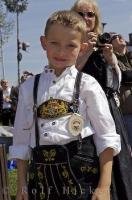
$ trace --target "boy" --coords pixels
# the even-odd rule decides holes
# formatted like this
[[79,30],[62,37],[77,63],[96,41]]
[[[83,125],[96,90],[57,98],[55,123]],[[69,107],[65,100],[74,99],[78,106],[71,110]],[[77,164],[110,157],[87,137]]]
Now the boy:
[[[45,145],[45,148],[50,148],[50,145],[60,146],[65,146],[68,150],[72,174],[81,186],[83,196],[77,199],[97,200],[99,198],[102,200],[110,200],[110,191],[112,164],[113,156],[120,152],[120,138],[118,134],[116,134],[114,122],[111,116],[105,95],[101,88],[94,78],[83,73],[80,83],[78,79],[77,82],[78,72],[75,66],[77,57],[82,54],[87,46],[85,42],[86,25],[83,19],[76,13],[72,11],[57,11],[48,19],[45,30],[45,35],[40,38],[43,49],[46,50],[49,63],[45,68],[44,72],[40,76],[37,97],[37,102],[39,137],[40,145]],[[18,181],[17,200],[27,200],[28,196],[26,192],[23,192],[27,184],[26,178],[27,170],[27,161],[30,157],[31,148],[35,147],[35,125],[33,117],[33,94],[34,76],[20,86],[19,99],[16,115],[14,131],[14,136],[13,145],[10,150],[10,156],[17,159],[18,175]],[[52,191],[53,185],[48,185],[48,198],[45,198],[45,193],[41,194],[37,199],[56,199],[60,200],[65,199],[69,199],[68,194],[65,198],[64,192],[68,189],[62,191],[62,195],[58,194],[59,187],[54,189],[58,192]],[[99,181],[98,178],[98,174],[94,173],[94,168],[89,168],[88,155],[94,157],[95,147],[93,143],[93,137],[99,157],[100,173]],[[53,180],[55,187],[61,180],[63,185],[62,177],[54,176],[51,162],[50,164],[50,176],[47,171],[44,175],[49,182]],[[46,155],[49,162],[56,155],[50,150]],[[79,154],[71,156],[75,153],[75,147],[79,142],[81,149],[78,148]],[[60,163],[55,163],[57,173],[59,173]],[[77,84],[80,84],[80,93],[78,88]],[[84,159],[80,160],[83,156],[85,155]],[[91,165],[96,160],[92,160]],[[43,170],[47,170],[48,165]],[[66,173],[61,174],[66,177]],[[61,159],[66,156],[63,154]],[[92,169],[92,173],[88,171]],[[56,177],[58,177],[58,183]]]

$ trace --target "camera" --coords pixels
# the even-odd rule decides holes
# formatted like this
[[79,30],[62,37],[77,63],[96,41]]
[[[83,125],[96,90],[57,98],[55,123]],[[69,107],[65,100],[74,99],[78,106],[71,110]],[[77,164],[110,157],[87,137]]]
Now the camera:
[[111,39],[111,35],[108,33],[106,32],[98,36],[97,40],[96,47],[103,47],[106,42],[107,44],[110,43]]

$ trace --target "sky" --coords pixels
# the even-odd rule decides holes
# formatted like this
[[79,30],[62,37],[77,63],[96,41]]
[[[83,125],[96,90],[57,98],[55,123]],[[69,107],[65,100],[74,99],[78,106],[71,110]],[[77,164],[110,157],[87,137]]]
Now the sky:
[[[73,4],[76,1],[74,0],[28,0],[28,6],[26,11],[19,15],[19,38],[20,42],[26,42],[30,44],[27,52],[21,50],[22,55],[22,59],[20,63],[20,75],[25,69],[35,74],[42,72],[43,68],[47,63],[46,53],[42,50],[40,42],[40,36],[43,35],[45,25],[46,21],[51,14],[56,11],[62,9],[70,9]],[[119,33],[123,35],[128,42],[129,38],[129,33],[132,33],[132,0],[97,0],[100,8],[102,20],[103,23],[107,23],[104,29],[105,32],[115,32]],[[18,81],[17,70],[18,72],[17,61],[17,53],[16,30],[16,14],[9,13],[8,16],[9,18],[14,20],[15,24],[12,34],[9,39],[7,43],[3,46],[3,61],[5,73],[5,77],[9,82],[10,86],[13,85],[17,85]],[[0,62],[0,80],[2,77],[2,66]]]

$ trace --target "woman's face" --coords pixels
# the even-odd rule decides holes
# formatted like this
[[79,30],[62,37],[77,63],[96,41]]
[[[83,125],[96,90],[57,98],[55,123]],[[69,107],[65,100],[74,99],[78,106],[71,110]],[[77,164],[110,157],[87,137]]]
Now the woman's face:
[[92,5],[84,4],[85,3],[81,4],[80,2],[80,4],[76,10],[76,12],[77,12],[83,17],[86,22],[87,26],[87,30],[88,32],[92,32],[94,29],[95,28],[96,16],[94,9]]
[[114,36],[113,37],[112,42],[111,42],[114,50],[118,52],[118,49],[122,49],[120,48],[124,49],[126,46],[126,42],[122,35],[118,34]]

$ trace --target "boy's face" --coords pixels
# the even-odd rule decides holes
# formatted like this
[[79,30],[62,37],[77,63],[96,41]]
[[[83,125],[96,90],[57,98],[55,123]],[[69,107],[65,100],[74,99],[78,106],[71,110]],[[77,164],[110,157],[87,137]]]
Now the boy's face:
[[41,42],[42,46],[47,52],[47,56],[49,61],[49,65],[57,71],[61,73],[65,68],[76,64],[76,61],[78,56],[80,52],[84,50],[86,44],[82,43],[81,40],[81,33],[72,29],[73,28],[66,27],[62,25],[58,24],[53,24],[49,29],[46,38],[45,36],[41,36]]

